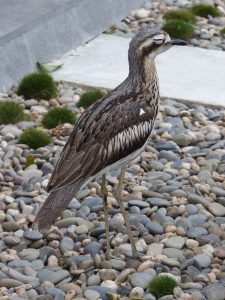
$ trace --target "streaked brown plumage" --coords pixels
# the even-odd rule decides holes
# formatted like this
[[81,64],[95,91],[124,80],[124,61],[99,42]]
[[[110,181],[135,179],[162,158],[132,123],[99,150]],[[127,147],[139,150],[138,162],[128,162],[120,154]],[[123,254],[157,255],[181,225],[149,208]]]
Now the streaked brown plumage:
[[158,110],[159,94],[158,82],[154,62],[154,58],[158,53],[162,52],[171,47],[172,43],[168,35],[163,31],[146,28],[141,30],[133,39],[130,44],[129,53],[129,64],[130,68],[128,77],[115,89],[102,99],[96,102],[82,114],[70,135],[55,169],[49,182],[47,190],[50,194],[37,216],[35,221],[40,231],[47,231],[56,219],[67,206],[71,200],[84,185],[98,175],[105,173],[108,169],[117,168],[125,165],[139,155],[152,131]]

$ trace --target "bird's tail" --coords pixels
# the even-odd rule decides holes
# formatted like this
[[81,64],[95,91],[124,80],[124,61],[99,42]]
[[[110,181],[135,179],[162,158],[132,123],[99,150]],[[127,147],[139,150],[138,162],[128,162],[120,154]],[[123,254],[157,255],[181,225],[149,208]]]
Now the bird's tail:
[[33,229],[37,229],[41,232],[45,234],[47,233],[47,232],[54,223],[55,221],[66,208],[69,203],[76,194],[80,188],[80,184],[72,186],[70,186],[51,192],[50,194],[41,208],[37,215],[33,224]]

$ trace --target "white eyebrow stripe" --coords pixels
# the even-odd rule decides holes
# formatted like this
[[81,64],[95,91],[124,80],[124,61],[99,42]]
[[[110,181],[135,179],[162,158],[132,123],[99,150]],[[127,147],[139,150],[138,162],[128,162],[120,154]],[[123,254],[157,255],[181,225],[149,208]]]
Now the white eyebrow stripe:
[[145,112],[141,107],[140,109],[140,113],[139,114],[140,116],[144,114],[145,114]]

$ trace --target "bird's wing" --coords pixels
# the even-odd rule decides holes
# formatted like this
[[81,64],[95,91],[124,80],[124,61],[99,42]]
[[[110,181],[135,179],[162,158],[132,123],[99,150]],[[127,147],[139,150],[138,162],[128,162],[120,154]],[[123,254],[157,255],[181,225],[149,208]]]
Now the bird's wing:
[[[75,126],[64,148],[50,180],[48,187],[48,191],[52,192],[63,187],[71,185],[83,179],[84,180],[91,176],[93,176],[106,167],[134,152],[136,150],[143,146],[153,128],[157,112],[157,106],[155,102],[151,104],[151,102],[146,103],[145,99],[137,95],[132,95],[132,98],[123,99],[121,96],[118,101],[107,101],[107,98],[97,102],[84,112]],[[134,99],[136,96],[136,102]]]

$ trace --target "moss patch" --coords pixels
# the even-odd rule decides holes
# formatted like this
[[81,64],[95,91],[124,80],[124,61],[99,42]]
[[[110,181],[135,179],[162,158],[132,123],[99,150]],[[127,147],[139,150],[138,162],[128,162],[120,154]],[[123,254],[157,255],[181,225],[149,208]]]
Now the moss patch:
[[191,10],[185,9],[171,9],[166,12],[163,17],[166,21],[173,19],[179,20],[192,23],[195,23],[195,16]]
[[21,134],[19,142],[23,144],[27,144],[30,148],[35,149],[48,145],[51,141],[51,137],[42,130],[41,129],[37,129],[31,128],[32,129],[27,129]]
[[152,280],[149,284],[148,291],[151,293],[158,299],[161,297],[168,295],[173,295],[173,291],[176,286],[177,286],[177,282],[169,276],[163,275],[164,276],[160,276]]
[[41,99],[48,100],[55,97],[57,94],[57,89],[55,84],[51,76],[47,74],[43,73],[33,73],[24,77],[21,81],[18,87],[17,92],[18,95],[22,95],[26,100],[29,99],[36,99],[40,100]]
[[170,36],[170,37],[175,38],[187,40],[191,39],[194,33],[194,28],[192,24],[182,21],[174,19],[170,19],[172,20],[168,20],[163,26],[163,30],[167,32]]
[[3,101],[5,102],[0,102],[0,124],[14,124],[25,119],[25,115],[23,111],[23,108],[18,104],[12,101]]
[[48,113],[44,115],[42,122],[43,126],[50,129],[53,128],[54,128],[60,124],[68,123],[73,124],[74,124],[76,120],[76,116],[74,112],[65,107],[56,107],[58,108],[54,108],[48,111]]
[[205,17],[206,19],[209,15],[213,17],[218,17],[220,14],[217,8],[211,5],[202,3],[197,4],[193,5],[190,9],[196,16]]
[[81,97],[78,103],[77,104],[78,107],[82,107],[86,108],[93,104],[95,102],[99,99],[106,95],[101,91],[99,90],[91,90],[86,92],[81,96]]

